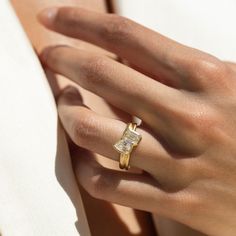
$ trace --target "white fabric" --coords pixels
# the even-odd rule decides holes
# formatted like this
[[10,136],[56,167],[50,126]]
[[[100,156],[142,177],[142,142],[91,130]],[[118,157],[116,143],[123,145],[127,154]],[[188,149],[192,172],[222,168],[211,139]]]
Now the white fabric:
[[[76,190],[76,184],[70,164],[69,157],[63,138],[63,132],[57,141],[57,115],[56,108],[47,81],[38,61],[8,1],[1,0],[0,7],[0,117],[0,235],[5,236],[78,236],[79,234],[76,228],[77,217],[75,208],[68,196],[72,194],[72,198],[77,207],[81,201],[80,197]],[[80,216],[79,220],[83,221],[83,235],[89,235],[87,223],[83,218],[84,214],[82,204],[80,206]],[[68,194],[63,190],[65,188]],[[70,187],[67,186],[67,181]]]
[[[55,105],[45,77],[36,57],[21,28],[7,0],[0,0],[0,117],[0,233],[4,236],[68,236],[79,235],[76,228],[77,224],[82,236],[90,235],[81,200],[71,168],[68,154],[61,130],[59,130],[59,137],[57,141],[57,118]],[[236,21],[236,0],[138,0],[116,0],[120,8],[120,13],[156,30],[182,43],[195,47],[213,54],[223,59],[236,61],[236,31],[233,26]],[[79,211],[78,224],[75,208]]]
[[210,53],[224,60],[236,61],[236,31],[234,26],[236,21],[236,13],[235,15],[236,4],[236,0],[137,0],[117,0],[114,2],[118,4],[120,14],[129,17],[159,32],[164,35],[184,44],[191,46]]

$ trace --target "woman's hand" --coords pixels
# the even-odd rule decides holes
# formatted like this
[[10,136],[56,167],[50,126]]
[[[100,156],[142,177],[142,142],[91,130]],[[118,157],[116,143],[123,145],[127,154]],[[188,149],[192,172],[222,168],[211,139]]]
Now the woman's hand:
[[[208,235],[236,236],[236,73],[232,66],[221,61],[210,55],[177,43],[130,20],[115,15],[101,14],[76,8],[54,8],[43,11],[38,18],[48,28],[68,36],[84,40],[102,47],[113,52],[129,62],[132,68],[119,63],[107,57],[64,46],[57,46],[46,49],[42,56],[43,62],[52,70],[69,78],[84,88],[100,96],[116,107],[143,120],[143,128],[138,129],[143,138],[136,150],[132,154],[130,165],[144,170],[143,174],[115,171],[103,168],[92,158],[77,159],[77,175],[80,182],[89,193],[95,197],[135,208],[157,213],[188,225]],[[77,90],[68,87],[61,95],[58,101],[59,114],[64,127],[71,138],[77,145],[115,160],[119,159],[118,153],[113,149],[113,145],[121,136],[126,126],[124,122],[103,117],[95,113],[84,106]]]

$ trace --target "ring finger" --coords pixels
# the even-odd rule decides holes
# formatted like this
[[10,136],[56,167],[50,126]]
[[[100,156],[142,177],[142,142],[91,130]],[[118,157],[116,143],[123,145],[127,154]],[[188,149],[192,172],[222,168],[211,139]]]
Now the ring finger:
[[[123,132],[127,125],[121,121],[100,116],[83,105],[82,101],[77,90],[70,87],[63,92],[58,101],[59,116],[65,129],[74,143],[93,152],[97,153],[114,160],[119,161],[119,153],[113,148],[113,144],[117,142],[121,137]],[[148,172],[157,178],[163,184],[167,183],[170,187],[173,183],[172,179],[175,175],[175,184],[184,184],[185,180],[191,179],[189,176],[191,172],[191,166],[188,167],[188,160],[179,160],[172,157],[158,141],[158,140],[144,130],[138,128],[138,132],[143,136],[142,140],[136,149],[132,153],[130,163],[131,165],[142,169]]]

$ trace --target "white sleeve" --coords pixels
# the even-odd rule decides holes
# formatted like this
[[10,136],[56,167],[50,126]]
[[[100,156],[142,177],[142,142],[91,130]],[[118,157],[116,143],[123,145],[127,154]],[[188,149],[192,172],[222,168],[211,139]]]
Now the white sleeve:
[[66,144],[62,130],[58,127],[56,107],[49,87],[41,66],[10,5],[9,1],[1,0],[0,11],[0,130],[0,235],[7,236],[59,236],[90,235],[81,199],[72,169]]

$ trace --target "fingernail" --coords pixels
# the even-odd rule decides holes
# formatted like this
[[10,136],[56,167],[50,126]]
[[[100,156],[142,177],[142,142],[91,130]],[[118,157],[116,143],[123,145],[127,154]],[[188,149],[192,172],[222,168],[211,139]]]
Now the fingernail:
[[58,12],[58,8],[56,7],[51,7],[53,8],[48,8],[42,11],[38,14],[38,18],[40,22],[46,26],[50,26],[53,22]]
[[48,47],[44,49],[43,50],[40,54],[40,59],[43,64],[46,64],[48,55],[50,50],[52,49],[52,47]]
[[65,88],[64,88],[58,100],[59,103],[70,103],[71,105],[75,104],[73,105],[78,105],[82,103],[83,101],[83,99],[78,89],[75,87],[71,85],[69,85]]
[[64,88],[63,93],[74,94],[76,94],[77,96],[78,92],[78,88],[77,90],[74,86],[68,85],[68,86]]
[[71,101],[81,101],[82,99],[82,98],[77,88],[71,85],[69,85],[63,89],[62,94],[63,96]]

